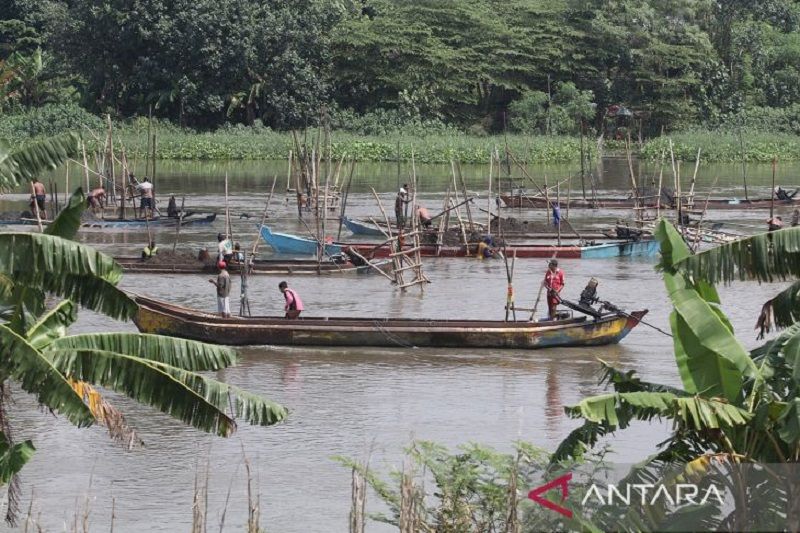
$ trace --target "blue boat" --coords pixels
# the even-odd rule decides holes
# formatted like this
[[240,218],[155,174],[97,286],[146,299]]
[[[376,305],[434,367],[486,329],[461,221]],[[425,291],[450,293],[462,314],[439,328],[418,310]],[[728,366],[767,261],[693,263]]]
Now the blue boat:
[[[301,255],[317,255],[318,244],[316,240],[306,238],[284,233],[275,232],[271,231],[267,225],[261,226],[260,233],[264,241],[277,253]],[[326,254],[330,256],[342,253],[342,246],[338,244],[326,244],[325,247]]]
[[637,256],[638,257],[653,257],[659,252],[659,243],[654,239],[645,239],[638,241],[634,241],[614,242],[591,245],[581,247],[581,253],[580,257],[583,259],[605,259],[617,257]]
[[376,225],[369,223],[370,224],[350,219],[343,215],[342,220],[344,225],[349,231],[355,235],[384,236],[384,232]]

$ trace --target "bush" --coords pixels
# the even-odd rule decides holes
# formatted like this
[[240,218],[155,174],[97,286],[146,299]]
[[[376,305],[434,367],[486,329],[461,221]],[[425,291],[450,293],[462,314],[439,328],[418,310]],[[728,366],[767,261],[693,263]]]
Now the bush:
[[0,137],[6,138],[14,142],[20,142],[27,138],[58,135],[70,131],[78,131],[82,134],[86,132],[84,126],[94,130],[105,128],[102,119],[86,111],[75,103],[62,103],[60,104],[46,104],[37,108],[32,108],[20,113],[0,116]]

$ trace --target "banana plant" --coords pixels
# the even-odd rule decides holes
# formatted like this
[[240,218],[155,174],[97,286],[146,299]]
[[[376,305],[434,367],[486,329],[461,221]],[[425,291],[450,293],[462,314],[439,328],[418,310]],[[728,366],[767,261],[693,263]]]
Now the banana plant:
[[[710,463],[709,457],[732,466],[800,462],[800,324],[795,319],[798,315],[797,282],[766,304],[776,327],[789,327],[776,338],[749,353],[735,336],[733,327],[722,310],[715,283],[737,280],[773,281],[800,278],[800,228],[791,228],[745,239],[694,255],[676,230],[668,221],[660,220],[656,233],[661,249],[660,268],[673,308],[670,318],[675,360],[683,387],[675,388],[641,380],[633,371],[624,372],[604,363],[601,384],[610,385],[612,392],[587,398],[565,410],[569,417],[583,420],[583,424],[564,439],[553,456],[553,463],[581,456],[605,436],[628,427],[635,421],[667,420],[673,424],[672,434],[657,453],[629,473],[631,479],[663,479],[675,467],[703,471]],[[774,480],[775,495],[766,506],[752,505],[757,496],[750,487],[737,486],[737,493],[744,495],[730,514],[716,508],[717,518],[711,521],[717,527],[742,529],[756,526],[754,509],[768,513],[771,518],[786,516],[791,530],[800,525],[800,485],[783,478]],[[649,506],[628,523],[660,529],[674,524],[677,515],[668,509]]]
[[[68,330],[76,319],[79,305],[119,320],[131,319],[137,311],[136,302],[116,286],[121,278],[121,268],[109,257],[72,240],[78,229],[85,202],[83,192],[78,188],[62,212],[43,234],[0,232],[0,300],[4,310],[0,323],[0,373],[4,382],[13,381],[26,392],[36,396],[41,405],[63,416],[79,427],[100,423],[105,424],[113,435],[126,435],[124,418],[105,401],[95,387],[120,392],[139,402],[153,407],[203,431],[227,437],[234,432],[238,421],[265,426],[281,422],[287,415],[287,410],[280,405],[234,386],[220,382],[201,373],[225,368],[237,362],[236,353],[227,348],[162,336],[125,333],[93,333],[69,335]],[[32,447],[14,445],[6,431],[0,442],[0,483],[3,472],[17,472],[32,451]],[[5,395],[0,394],[0,428],[7,427]],[[56,305],[47,306],[48,294],[66,298]]]

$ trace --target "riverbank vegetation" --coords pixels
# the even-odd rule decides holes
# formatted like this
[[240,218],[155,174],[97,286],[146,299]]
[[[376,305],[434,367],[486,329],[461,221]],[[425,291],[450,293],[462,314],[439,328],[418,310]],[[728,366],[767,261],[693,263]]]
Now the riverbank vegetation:
[[[701,148],[707,161],[731,161],[745,158],[752,161],[800,159],[794,136],[800,135],[800,7],[791,0],[759,2],[687,0],[634,2],[477,0],[468,2],[361,0],[284,2],[244,0],[235,4],[205,0],[167,3],[162,0],[121,1],[3,0],[0,4],[0,135],[13,138],[48,134],[31,125],[27,114],[47,104],[61,105],[49,132],[84,109],[96,125],[108,113],[122,129],[135,129],[135,118],[153,115],[160,120],[158,156],[165,158],[202,159],[284,157],[292,143],[287,131],[330,128],[338,150],[364,160],[388,160],[409,154],[412,141],[424,161],[486,161],[487,146],[504,145],[499,136],[510,134],[508,142],[531,162],[578,160],[579,134],[619,141],[629,136],[647,157],[658,158],[663,142],[647,143],[663,134],[675,136],[684,160]],[[742,132],[746,142],[727,142]]]

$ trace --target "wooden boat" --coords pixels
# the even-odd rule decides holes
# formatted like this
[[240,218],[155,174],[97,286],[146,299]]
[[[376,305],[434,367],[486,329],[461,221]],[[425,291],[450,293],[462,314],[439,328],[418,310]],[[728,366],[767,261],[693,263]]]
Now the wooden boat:
[[343,225],[352,233],[356,235],[384,236],[384,231],[379,227],[371,223],[367,223],[351,219],[343,215],[342,220]]
[[[570,209],[632,209],[635,205],[634,199],[630,197],[599,197],[595,200],[571,199],[570,204]],[[768,198],[762,198],[749,200],[717,198],[711,198],[708,202],[708,210],[733,209],[749,210],[754,209],[769,209],[772,204],[772,200]],[[505,194],[500,196],[503,202],[507,207],[540,208],[546,208],[548,203],[544,197],[535,197]],[[789,200],[774,200],[774,207],[800,207],[800,197]],[[703,209],[706,204],[705,199],[695,196],[694,209]],[[643,202],[645,207],[656,208],[656,199],[649,198]],[[661,209],[668,210],[674,209],[674,206],[662,202]],[[566,209],[566,202],[561,202],[562,209]]]
[[[318,244],[316,240],[284,233],[274,232],[267,226],[261,226],[260,234],[263,239],[276,253],[302,255],[308,256],[317,254]],[[342,246],[338,244],[328,244],[324,245],[327,256],[337,255],[342,253]]]
[[[375,267],[388,272],[391,268],[391,262],[387,260],[372,261],[372,266],[363,265],[357,266],[350,262],[340,263],[325,261],[319,263],[315,260],[291,260],[259,259],[254,261],[253,268],[249,273],[255,275],[327,275],[350,274],[364,274],[373,272]],[[162,263],[142,260],[136,257],[114,257],[115,261],[121,266],[124,272],[140,274],[207,274],[216,273],[216,267],[212,264],[208,264],[198,261],[175,263]],[[233,262],[228,265],[230,273],[240,273],[241,265]]]
[[180,222],[181,226],[198,225],[205,225],[213,223],[216,219],[217,215],[215,212],[204,216],[199,216],[194,214],[186,216],[182,219],[175,217],[157,217],[149,219],[141,218],[127,219],[111,218],[87,220],[82,223],[80,227],[89,228],[105,228],[138,229],[148,226],[155,227],[174,227]]
[[[569,245],[545,244],[513,244],[506,246],[505,252],[509,257],[515,254],[517,258],[551,258],[555,256],[564,259],[603,259],[628,256],[653,257],[658,253],[659,247],[658,242],[649,237],[638,241],[609,241],[593,244],[589,243]],[[436,257],[466,257],[475,256],[476,246],[449,246],[421,245],[420,250],[421,256]],[[366,257],[389,257],[391,251],[388,246],[383,246],[379,243],[370,244],[360,243],[341,244],[344,248],[351,247]]]
[[368,318],[312,318],[288,319],[277,317],[240,317],[222,318],[214,314],[182,307],[141,296],[134,296],[140,308],[134,321],[141,332],[159,334],[219,344],[244,345],[339,346],[426,347],[535,349],[548,347],[593,346],[618,343],[633,329],[646,314],[647,310],[630,313],[613,312],[594,318],[583,316],[557,321],[534,322]]

